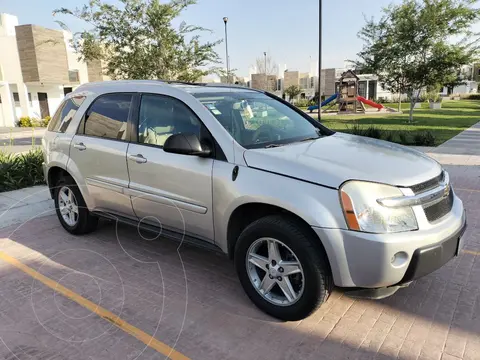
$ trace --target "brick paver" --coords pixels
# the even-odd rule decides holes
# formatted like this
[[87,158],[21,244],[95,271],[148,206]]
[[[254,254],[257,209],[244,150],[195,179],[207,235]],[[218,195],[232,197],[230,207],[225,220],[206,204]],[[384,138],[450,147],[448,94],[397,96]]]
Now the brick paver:
[[[255,308],[242,291],[231,262],[222,255],[164,240],[147,241],[137,234],[137,229],[105,221],[94,234],[80,237],[70,235],[63,230],[55,216],[28,221],[18,228],[11,227],[0,230],[0,249],[61,284],[118,315],[125,320],[193,359],[444,359],[480,359],[480,167],[473,165],[447,165],[457,194],[461,197],[468,212],[465,252],[436,272],[421,279],[389,298],[378,301],[355,300],[338,291],[312,316],[302,321],[284,323],[271,318]],[[131,336],[11,266],[0,261],[0,358],[12,359],[155,359],[164,357]]]

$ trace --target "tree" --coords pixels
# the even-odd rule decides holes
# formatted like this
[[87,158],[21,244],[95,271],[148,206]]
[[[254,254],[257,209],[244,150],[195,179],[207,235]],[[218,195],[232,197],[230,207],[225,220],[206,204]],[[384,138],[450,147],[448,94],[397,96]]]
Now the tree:
[[[213,48],[222,41],[200,43],[199,32],[210,31],[201,27],[188,25],[183,21],[177,29],[172,26],[172,20],[176,19],[185,8],[196,3],[196,0],[173,0],[167,3],[162,3],[158,0],[120,0],[121,6],[118,7],[102,0],[90,0],[86,6],[72,10],[62,8],[55,10],[53,14],[65,14],[87,22],[91,28],[73,35],[72,46],[79,55],[80,59],[85,61],[94,60],[102,60],[105,64],[105,73],[113,79],[158,79],[188,81],[196,81],[203,76],[214,72],[219,69],[214,67],[206,68],[219,62],[219,57]],[[69,29],[63,22],[57,21],[65,29]]]
[[278,73],[278,67],[270,55],[265,56],[256,58],[256,73],[258,74],[262,74],[266,75],[261,85],[260,84],[261,88],[268,91],[269,84],[268,83],[267,76],[270,75],[277,75]]
[[455,71],[450,74],[448,74],[445,80],[444,86],[447,87],[447,94],[449,95],[453,93],[454,88],[458,86],[465,85],[466,83],[466,78],[465,74],[462,73],[461,70],[456,70],[458,71]]
[[292,85],[288,87],[283,91],[289,96],[290,101],[291,100],[293,99],[297,96],[302,92],[302,89],[297,85]]
[[[472,62],[476,54],[476,49],[468,42],[470,26],[479,19],[480,12],[473,7],[475,0],[405,0],[400,4],[392,4],[383,10],[383,15],[379,21],[369,19],[359,33],[359,37],[364,41],[364,47],[357,55],[359,59],[357,65],[363,69],[376,74],[380,82],[384,88],[394,93],[407,94],[410,99],[409,123],[413,121],[413,109],[421,91],[427,87],[435,86],[446,82],[448,75],[461,66]],[[458,41],[453,41],[459,37],[464,37]]]

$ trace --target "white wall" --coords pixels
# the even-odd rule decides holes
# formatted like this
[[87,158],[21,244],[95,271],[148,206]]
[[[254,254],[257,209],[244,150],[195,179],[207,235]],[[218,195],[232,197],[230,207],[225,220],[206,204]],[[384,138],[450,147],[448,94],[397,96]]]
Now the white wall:
[[88,71],[86,63],[78,60],[78,55],[74,51],[69,41],[72,39],[72,33],[65,31],[63,31],[65,44],[67,52],[67,56],[68,66],[69,70],[78,70],[79,72],[80,83],[84,83],[88,82]]
[[14,83],[23,82],[15,34],[15,26],[18,25],[18,19],[14,16],[6,14],[0,14],[1,25],[0,26],[0,65],[3,76],[3,81],[10,83]]
[[[48,104],[50,116],[54,116],[53,115],[60,104],[64,97],[63,88],[62,86],[52,85],[47,85],[43,86],[39,85],[27,85],[27,90],[31,95],[32,101],[31,106],[29,103],[29,112],[32,117],[40,119],[41,115],[40,107],[38,99],[38,93],[47,93]],[[20,106],[15,106],[15,112],[18,120],[23,115]],[[13,101],[13,92],[17,92],[17,85],[11,85],[12,99]]]

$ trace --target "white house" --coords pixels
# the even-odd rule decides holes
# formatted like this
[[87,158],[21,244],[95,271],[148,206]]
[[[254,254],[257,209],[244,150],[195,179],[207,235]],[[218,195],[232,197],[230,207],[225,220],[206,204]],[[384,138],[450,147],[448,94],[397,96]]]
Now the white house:
[[17,16],[1,13],[0,18],[0,126],[15,126],[20,117],[25,116],[40,118],[52,116],[66,93],[70,92],[82,83],[90,81],[101,80],[93,66],[89,69],[86,63],[78,61],[77,56],[69,44],[72,34],[63,31],[48,29],[35,25],[19,25]]

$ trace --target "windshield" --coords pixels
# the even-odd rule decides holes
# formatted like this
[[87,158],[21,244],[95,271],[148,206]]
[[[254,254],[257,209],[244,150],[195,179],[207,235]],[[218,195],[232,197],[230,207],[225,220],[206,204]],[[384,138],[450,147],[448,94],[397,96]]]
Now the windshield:
[[285,144],[319,138],[320,130],[305,118],[283,103],[264,94],[250,91],[241,92],[192,93],[217,119],[239,144],[246,148],[254,148],[280,146]]

